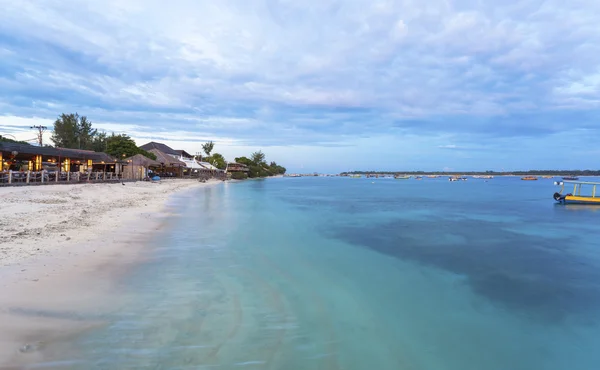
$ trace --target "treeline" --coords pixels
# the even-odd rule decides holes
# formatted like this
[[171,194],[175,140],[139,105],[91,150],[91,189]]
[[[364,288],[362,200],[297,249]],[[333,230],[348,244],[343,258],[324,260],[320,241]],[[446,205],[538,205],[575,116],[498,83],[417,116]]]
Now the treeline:
[[513,175],[522,176],[526,175],[537,176],[541,176],[545,175],[552,176],[600,176],[600,170],[530,170],[526,171],[502,171],[498,172],[494,171],[467,171],[463,172],[457,171],[435,171],[431,172],[425,171],[360,171],[342,172],[341,175],[347,175],[358,174],[362,175],[369,174],[374,174],[393,175],[397,174],[416,175],[490,175],[494,176]]
[[[266,163],[266,157],[262,150],[251,154],[250,158],[244,157],[235,158],[235,163],[243,164],[247,166],[249,170],[247,174],[242,172],[232,172],[232,178],[237,179],[268,177],[286,173],[286,168],[278,165],[276,162]],[[227,169],[227,162],[224,157],[224,156],[219,153],[212,153],[215,146],[214,142],[210,141],[202,145],[203,152],[207,155],[195,159],[209,163],[220,169]]]
[[[134,140],[126,134],[108,134],[93,128],[92,122],[85,116],[81,116],[77,113],[63,114],[55,120],[51,140],[56,147],[87,150],[106,153],[117,158],[130,157],[138,153],[155,160],[157,155],[137,147]],[[286,173],[286,169],[275,162],[266,163],[264,152],[259,151],[251,154],[250,158],[244,157],[235,158],[236,162],[246,165],[249,169],[249,173],[233,173],[235,178],[246,178],[267,177]],[[201,146],[206,156],[196,156],[195,160],[207,162],[224,171],[227,167],[227,162],[222,154],[213,152],[215,146],[214,142],[210,141]],[[6,138],[0,137],[0,141],[15,142],[17,141]]]
[[117,134],[113,133],[109,135],[105,132],[100,132],[92,127],[92,122],[85,116],[81,116],[77,113],[61,114],[54,123],[54,127],[51,139],[55,146],[64,148],[88,150],[99,152],[104,152],[114,157],[120,158],[125,157],[130,157],[137,154],[141,154],[152,159],[156,159],[155,155],[142,149],[138,148],[133,139],[125,134]]
[[231,177],[238,179],[267,177],[285,174],[286,168],[277,164],[277,163],[273,161],[269,163],[266,162],[266,155],[261,151],[251,153],[251,158],[243,157],[236,157],[234,162],[246,165],[250,171],[246,174],[242,173],[233,173]]
[[0,144],[1,142],[12,143],[25,144],[30,145],[28,142],[24,141],[20,141],[8,138],[1,135],[0,136]]

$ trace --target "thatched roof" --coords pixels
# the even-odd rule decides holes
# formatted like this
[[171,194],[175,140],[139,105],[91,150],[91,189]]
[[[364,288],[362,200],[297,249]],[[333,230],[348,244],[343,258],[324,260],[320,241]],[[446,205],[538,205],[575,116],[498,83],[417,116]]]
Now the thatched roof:
[[117,159],[105,153],[85,150],[65,148],[45,147],[36,146],[27,144],[2,142],[0,145],[0,152],[16,152],[25,155],[41,155],[47,157],[58,157],[85,160],[92,160],[96,162],[104,161],[108,163],[113,163],[117,162]]
[[169,167],[186,167],[185,163],[157,149],[151,149],[147,151],[156,155],[156,161],[160,163],[162,165]]
[[146,167],[157,167],[161,166],[161,163],[150,158],[146,157],[141,154],[137,154],[133,156],[125,159],[129,164],[130,160],[133,165],[134,165]]
[[170,147],[165,144],[161,143],[154,142],[150,142],[141,146],[140,147],[140,148],[147,151],[152,151],[150,150],[154,149],[158,150],[166,154],[173,155],[180,155],[180,153],[179,153]]

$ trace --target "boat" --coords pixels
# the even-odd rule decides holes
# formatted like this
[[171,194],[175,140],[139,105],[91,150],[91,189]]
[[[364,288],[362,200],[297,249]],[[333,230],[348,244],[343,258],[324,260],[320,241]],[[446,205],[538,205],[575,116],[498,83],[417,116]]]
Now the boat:
[[449,181],[465,181],[468,179],[464,176],[450,176],[449,179]]
[[[600,196],[596,195],[597,186],[599,186],[600,182],[561,181],[554,183],[561,186],[560,192],[555,192],[553,196],[554,200],[561,204],[575,204],[596,205],[600,205]],[[591,186],[591,195],[581,195],[584,184],[588,190]],[[565,185],[573,185],[573,192],[571,193],[564,194],[565,189]]]
[[576,176],[566,176],[561,178],[564,180],[572,181],[576,181],[580,179]]
[[528,181],[536,181],[539,179],[535,176],[524,176],[526,177],[522,177],[521,180]]
[[417,180],[421,180],[424,178],[421,176],[416,176],[415,179]]
[[471,177],[474,177],[472,178],[479,179],[492,179],[495,177],[491,175],[475,175]]
[[550,179],[554,177],[552,176],[542,176],[542,178],[546,179]]
[[411,177],[412,176],[404,175],[398,175],[394,176],[395,179],[406,180],[410,179]]
[[353,174],[348,177],[355,178],[361,178],[361,175],[357,174]]

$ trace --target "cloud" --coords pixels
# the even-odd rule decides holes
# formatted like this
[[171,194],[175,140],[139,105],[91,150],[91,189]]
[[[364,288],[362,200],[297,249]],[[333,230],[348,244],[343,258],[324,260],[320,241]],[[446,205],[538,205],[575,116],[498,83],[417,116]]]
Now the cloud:
[[[387,0],[373,1],[309,0],[300,3],[283,0],[248,2],[235,0],[211,1],[173,0],[167,5],[159,0],[88,0],[85,6],[74,0],[0,0],[0,107],[6,116],[46,118],[48,126],[62,112],[77,111],[115,130],[120,125],[140,137],[219,139],[238,145],[275,145],[350,146],[353,139],[386,135],[392,137],[445,134],[453,141],[453,136],[492,141],[507,137],[549,136],[577,128],[591,129],[588,135],[600,136],[593,129],[600,110],[600,32],[595,14],[600,13],[600,3],[590,0],[578,0],[575,5],[556,0],[501,2]],[[472,149],[468,143],[457,147]]]

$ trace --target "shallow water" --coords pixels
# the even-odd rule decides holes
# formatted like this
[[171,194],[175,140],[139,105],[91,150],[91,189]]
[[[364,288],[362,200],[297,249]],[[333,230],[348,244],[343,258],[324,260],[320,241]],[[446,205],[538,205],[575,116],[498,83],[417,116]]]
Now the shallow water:
[[82,336],[77,342],[78,354],[58,363],[61,368],[102,369],[375,369],[514,370],[595,369],[600,362],[600,244],[599,232],[600,208],[556,206],[550,198],[555,190],[551,179],[528,183],[512,177],[449,183],[446,179],[413,180],[329,178],[282,178],[211,186],[181,195],[172,203],[178,213],[148,250],[150,260],[137,267],[123,283],[128,294],[126,304],[108,317],[108,326]]

